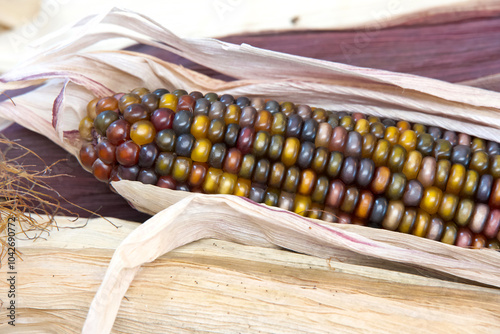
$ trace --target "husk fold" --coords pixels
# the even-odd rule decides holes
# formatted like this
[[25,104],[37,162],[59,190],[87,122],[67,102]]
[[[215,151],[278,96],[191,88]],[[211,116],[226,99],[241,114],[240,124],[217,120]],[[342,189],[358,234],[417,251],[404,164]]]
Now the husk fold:
[[[377,261],[372,257],[363,257],[364,262],[353,263],[354,256],[324,259],[283,250],[243,245],[215,239],[204,239],[176,249],[150,263],[144,264],[132,282],[120,307],[112,333],[203,333],[224,332],[261,333],[350,333],[354,332],[387,333],[497,333],[500,323],[497,313],[500,289],[425,277],[417,272],[411,273],[369,266],[365,262]],[[22,316],[23,323],[16,323],[16,329],[30,331],[27,327],[46,333],[80,333],[90,304],[103,278],[114,251],[127,236],[141,224],[113,219],[118,229],[102,219],[70,219],[60,216],[56,218],[58,229],[51,231],[50,238],[34,242],[20,239],[17,245],[24,256],[17,269],[23,276],[17,291],[23,297],[15,307]],[[0,332],[10,332],[8,323],[0,324]],[[7,316],[8,310],[0,310],[0,317]]]
[[[95,333],[97,329],[108,333],[111,329],[122,299],[141,265],[153,261],[160,256],[176,248],[200,239],[213,238],[262,247],[271,247],[278,246],[298,252],[324,258],[343,256],[373,256],[390,261],[402,262],[452,274],[457,276],[500,287],[499,276],[500,269],[498,252],[486,249],[476,252],[411,236],[402,244],[388,242],[383,233],[373,233],[371,238],[357,234],[356,230],[364,228],[351,226],[346,230],[337,226],[328,226],[277,208],[254,204],[246,198],[224,195],[186,194],[184,199],[157,214],[129,234],[116,250],[100,287],[92,303],[82,333]],[[171,199],[167,198],[163,199],[154,186],[142,185],[129,181],[120,181],[112,185],[122,194],[137,207],[148,211],[149,202],[156,202],[159,207],[168,206]],[[132,194],[143,193],[141,197]]]
[[[182,39],[140,14],[114,8],[108,14],[87,18],[59,37],[67,39],[0,77],[0,91],[42,85],[28,93],[15,98],[16,107],[6,102],[0,104],[0,115],[46,136],[75,156],[79,150],[78,123],[84,117],[86,103],[96,96],[100,97],[141,87],[194,90],[271,98],[335,110],[364,113],[438,126],[494,141],[500,138],[500,93],[421,77],[304,58],[255,48],[248,45],[235,45],[211,39]],[[119,181],[112,186],[139,210],[156,215],[130,235],[117,250],[87,318],[86,331],[90,333],[95,328],[111,328],[120,300],[141,264],[179,246],[200,238],[215,237],[251,245],[268,246],[275,245],[312,255],[325,257],[344,252],[369,256],[431,269],[500,288],[500,253],[488,250],[470,250],[444,245],[421,238],[385,231],[374,231],[364,228],[326,226],[281,210],[253,204],[245,200],[228,196],[191,195],[167,190],[134,182]],[[121,51],[86,52],[85,48],[114,37],[124,37],[171,52],[237,79],[229,82],[220,81],[144,54]]]

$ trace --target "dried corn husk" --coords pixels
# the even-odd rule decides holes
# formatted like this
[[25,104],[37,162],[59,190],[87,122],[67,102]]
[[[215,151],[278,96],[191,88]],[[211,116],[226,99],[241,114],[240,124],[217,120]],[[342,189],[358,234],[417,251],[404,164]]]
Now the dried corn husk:
[[[288,333],[294,332],[325,333],[347,333],[368,331],[372,333],[494,333],[500,325],[497,313],[500,290],[426,277],[417,274],[377,268],[373,258],[367,258],[361,263],[347,263],[344,258],[335,257],[327,260],[277,249],[248,246],[212,239],[205,239],[179,248],[143,266],[127,291],[113,327],[112,333],[181,333],[203,332]],[[55,220],[59,228],[50,232],[50,238],[33,241],[18,239],[18,246],[24,261],[18,261],[17,309],[23,322],[16,325],[17,331],[44,333],[80,333],[90,303],[102,280],[115,249],[139,224],[115,219],[111,219],[118,228],[101,219],[76,220],[59,217]],[[11,332],[12,327],[4,323],[0,327],[0,332]],[[5,320],[6,312],[2,307],[0,314]]]
[[[26,87],[37,84],[44,84],[35,90],[15,99],[16,107],[6,103],[0,104],[0,114],[46,136],[76,156],[79,146],[77,129],[79,120],[83,117],[86,103],[93,95],[103,96],[141,86],[152,88],[163,86],[167,88],[181,87],[189,90],[212,91],[236,95],[263,96],[337,110],[356,111],[436,125],[492,140],[500,139],[500,94],[484,90],[420,77],[303,58],[250,47],[246,45],[239,46],[210,39],[182,39],[143,16],[131,12],[114,9],[109,15],[82,22],[69,32],[70,41],[49,49],[21,66],[0,77],[0,90]],[[153,218],[129,236],[119,248],[90,311],[86,329],[91,332],[93,322],[110,330],[121,299],[141,264],[150,261],[167,251],[191,241],[206,237],[220,237],[251,245],[266,246],[275,245],[318,256],[361,254],[438,271],[500,288],[500,254],[487,250],[463,250],[402,234],[351,227],[347,233],[339,227],[321,225],[285,212],[248,203],[244,200],[221,196],[208,197],[199,195],[181,201]],[[170,51],[240,80],[230,82],[215,80],[146,55],[128,52],[86,52],[81,50],[99,41],[120,35]],[[176,203],[185,194],[123,181],[113,184],[116,190],[143,212],[157,213],[170,204]],[[219,218],[211,226],[197,216],[193,206],[199,211],[208,209],[219,217],[231,217],[235,220]]]
[[[445,0],[437,2],[433,0],[410,1],[362,0],[343,2],[324,0],[315,0],[314,6],[300,1],[289,1],[286,6],[279,2],[256,0],[250,2],[239,0],[215,0],[211,1],[197,0],[169,1],[168,12],[158,10],[164,3],[159,0],[147,0],[147,4],[130,0],[121,0],[119,6],[143,13],[183,37],[219,37],[244,33],[256,33],[280,31],[309,30],[333,30],[360,29],[359,40],[352,41],[357,45],[364,45],[371,35],[384,28],[400,25],[431,24],[464,20],[472,18],[497,16],[500,11],[500,6],[496,0]],[[21,0],[15,1],[3,0],[0,15],[0,24],[11,26],[15,24],[17,28],[0,33],[0,43],[3,47],[0,56],[0,72],[4,72],[33,54],[34,50],[46,36],[85,17],[107,9],[116,3],[112,1],[88,0],[84,2],[59,0]],[[132,41],[122,40],[108,40],[105,47],[110,50],[122,48],[130,45]],[[32,20],[28,15],[21,21],[15,12],[36,10],[40,10]],[[186,24],[186,15],[195,24]],[[39,6],[27,6],[32,3]]]
[[[244,198],[222,195],[192,194],[157,214],[133,231],[120,245],[114,254],[102,283],[92,303],[82,333],[94,333],[98,329],[105,332],[110,331],[124,295],[141,266],[178,247],[200,239],[213,238],[262,247],[278,246],[298,252],[325,258],[338,257],[355,258],[360,256],[370,256],[452,274],[461,277],[500,287],[500,265],[498,252],[486,249],[476,252],[410,236],[403,242],[393,233],[394,240],[387,239],[387,231],[370,231],[369,237],[362,236],[357,230],[367,231],[364,227],[350,226],[346,229],[318,223],[283,210],[262,205],[257,205]],[[125,196],[136,207],[148,210],[152,201],[159,207],[170,204],[171,197],[162,201],[161,193],[155,191],[157,187],[143,185],[144,192],[133,181],[115,183],[116,189]],[[141,197],[133,195],[141,192]]]
[[494,74],[483,77],[471,80],[466,80],[468,81],[461,82],[461,84],[484,89],[489,90],[500,91],[500,76],[499,72]]

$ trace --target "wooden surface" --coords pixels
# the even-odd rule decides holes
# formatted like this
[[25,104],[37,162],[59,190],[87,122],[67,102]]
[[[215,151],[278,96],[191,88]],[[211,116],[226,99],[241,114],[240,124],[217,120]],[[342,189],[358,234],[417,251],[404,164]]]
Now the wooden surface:
[[[414,74],[454,82],[470,80],[500,72],[500,61],[498,57],[500,50],[500,16],[491,18],[477,19],[427,26],[406,26],[377,30],[366,34],[363,30],[355,31],[345,31],[295,32],[260,35],[246,35],[225,37],[220,39],[236,44],[246,43],[256,47],[302,56],[360,66]],[[136,46],[128,49],[148,52],[162,59],[179,63],[208,75],[223,79],[229,79],[204,67],[182,59],[178,56],[166,54],[162,51],[156,51],[144,46]]]
[[[421,75],[453,82],[469,80],[500,72],[500,17],[489,17],[428,26],[408,26],[377,30],[367,34],[362,31],[348,31],[300,32],[259,35],[233,36],[221,39],[237,44],[246,43],[258,47],[304,56],[361,66],[378,68]],[[48,182],[61,196],[87,209],[95,211],[103,215],[139,221],[144,221],[148,217],[130,208],[122,198],[109,190],[106,185],[100,183],[78,166],[76,159],[43,137],[15,125],[2,132],[8,139],[18,139],[21,143],[44,157],[45,163],[49,164],[62,159],[68,160],[59,162],[53,169],[51,173],[72,175],[72,177],[56,178]],[[128,49],[154,54],[161,58],[218,78],[231,80],[225,76],[176,56],[144,46],[139,45]],[[63,205],[84,217],[89,217],[88,213],[68,204]],[[35,159],[27,158],[24,163],[41,167],[41,163]],[[500,91],[500,86],[492,82],[487,88]],[[135,87],[123,87],[124,92]],[[13,151],[12,155],[19,154]]]

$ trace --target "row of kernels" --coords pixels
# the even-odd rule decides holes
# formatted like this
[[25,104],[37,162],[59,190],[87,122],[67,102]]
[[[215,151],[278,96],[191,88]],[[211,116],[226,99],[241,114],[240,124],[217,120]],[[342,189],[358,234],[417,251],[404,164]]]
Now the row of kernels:
[[[198,92],[192,92],[191,94],[183,96],[187,92],[183,90],[177,90],[169,94],[167,90],[161,89],[149,94],[145,94],[148,90],[142,88],[134,91],[129,94],[124,94],[120,101],[127,96],[129,97],[129,103],[141,103],[140,97],[145,98],[149,96],[163,98],[164,102],[161,107],[169,107],[174,110],[179,109],[193,110],[193,99],[196,99],[196,105],[203,104],[202,102],[209,102],[212,104],[216,102],[228,106],[236,102],[238,107],[242,108],[249,105],[250,100],[244,97],[239,98],[235,101],[233,97],[227,94],[220,97],[221,101],[216,101],[219,97],[213,93],[206,94],[205,98],[200,98],[204,95]],[[479,139],[474,138],[471,143],[473,147],[473,151],[486,148],[491,154],[495,154],[499,153],[497,144],[490,141],[487,145]],[[471,138],[466,135],[461,134],[457,137],[466,139],[455,142],[452,138],[457,135],[450,135],[453,133],[446,130],[444,138],[453,144],[457,144],[468,145],[466,138]],[[397,124],[400,133],[410,129],[409,123],[400,120]],[[352,117],[345,113],[338,112],[337,116],[341,118],[351,118],[357,121],[365,120],[363,115],[358,113],[362,117]],[[414,132],[420,134],[425,130],[425,126],[418,124],[414,124],[413,127]],[[273,111],[272,108],[267,108],[268,104],[274,104],[277,108],[274,112],[280,111],[280,105],[274,101],[269,101],[265,104],[267,109]],[[436,140],[441,138],[441,130],[432,126],[429,131],[438,129],[439,135],[435,135],[436,131],[432,131]],[[185,103],[185,109],[183,103],[177,104],[179,100],[190,99],[190,103]],[[370,123],[375,122],[372,120],[379,120],[375,117],[369,117]],[[306,106],[299,106],[297,110],[300,108],[312,110]],[[282,104],[285,111],[285,105],[294,105],[287,102]],[[327,114],[323,109],[323,113],[330,115],[335,113],[328,112]],[[305,117],[307,113],[303,113],[299,115]],[[199,110],[199,108],[194,107],[195,112]],[[296,108],[294,107],[290,109],[294,112]],[[239,103],[239,101],[247,101],[244,103]],[[342,123],[350,123],[346,121]],[[397,125],[391,121],[390,123]],[[379,123],[385,127],[386,125]],[[205,103],[206,107],[209,104]],[[254,101],[252,99],[252,106]],[[121,109],[123,112],[123,105]],[[137,94],[138,91],[141,95]],[[262,100],[257,98],[256,100]],[[322,119],[318,119],[320,122]],[[405,124],[403,127],[401,124]],[[360,125],[358,128],[362,128]]]
[[[205,140],[196,141],[195,150],[190,154],[192,148],[194,143],[193,138],[186,134],[182,134],[178,139],[175,146],[177,155],[186,156],[191,155],[192,159],[199,162],[207,162],[209,155],[211,142]],[[295,163],[299,157],[301,161],[310,161],[315,148],[309,143],[311,155],[303,150],[309,145],[302,145],[302,151],[297,151],[300,144],[297,138],[287,138],[286,150],[287,154],[283,155],[283,160],[288,168]],[[357,161],[349,157],[344,162],[345,168],[343,168],[340,177],[348,184],[353,181],[356,173],[356,167]],[[173,125],[180,132],[188,132],[188,126],[182,124],[190,124],[184,119],[189,119],[188,111],[184,113],[181,111],[176,114]],[[454,173],[454,169],[464,169],[461,165],[457,164],[452,167],[450,180],[448,183],[447,190],[454,192],[450,185],[457,184],[455,192],[457,192],[461,182],[463,173]],[[413,150],[412,153],[418,157],[415,159],[408,159],[404,166],[412,165],[410,168],[405,168],[407,179],[415,177],[419,160],[419,153]],[[225,150],[219,145],[214,147],[211,161],[216,167],[220,167],[224,158]],[[392,199],[400,197],[403,187],[397,187],[403,182],[395,182],[396,187],[390,187],[387,195]],[[477,192],[480,195],[486,193],[491,187],[491,182],[487,182],[491,178],[483,177],[482,185],[487,185],[478,188],[485,190]],[[448,175],[446,166],[450,164],[444,162],[439,165],[445,167],[438,169],[437,186],[442,178],[438,177],[441,175],[445,177]],[[250,151],[250,147],[252,143],[252,137],[241,136],[243,142],[248,144],[242,148]],[[266,140],[255,140],[254,145],[254,152],[259,152],[257,143],[266,142]],[[237,130],[232,137],[234,142],[237,137]],[[261,136],[266,138],[267,133],[261,132]],[[486,201],[488,196],[483,195],[483,201]],[[396,181],[401,179],[397,173]],[[249,133],[253,134],[252,130],[247,128]],[[300,166],[306,168],[307,163]],[[418,161],[412,164],[412,160]],[[458,175],[456,178],[452,177],[456,174]],[[218,132],[223,134],[223,130]],[[169,141],[173,144],[173,139]],[[459,181],[453,183],[455,179]],[[481,195],[477,197],[481,200]],[[260,150],[264,152],[265,148]],[[228,134],[230,129],[228,126]],[[163,147],[166,145],[158,145]],[[404,151],[402,147],[400,151]]]
[[[282,170],[286,167],[291,171],[298,171],[302,180],[310,180],[300,185],[302,186],[295,185],[290,188],[299,187],[299,193],[306,197],[312,193],[315,194],[316,201],[321,202],[325,195],[326,184],[328,179],[324,177],[322,179],[313,173],[321,173],[321,169],[325,167],[325,162],[329,152],[325,147],[330,146],[331,139],[330,132],[333,137],[333,128],[330,130],[325,124],[332,125],[327,123],[317,123],[310,121],[302,127],[302,140],[306,140],[307,144],[302,144],[296,138],[289,140],[290,146],[296,150],[290,150],[290,154],[285,157],[286,166],[281,161]],[[370,183],[372,172],[365,172],[375,168],[367,163],[368,159],[358,161],[359,155],[364,156],[369,149],[365,143],[375,136],[371,133],[367,133],[367,124],[363,116],[353,115],[353,117],[343,116],[339,122],[347,132],[344,147],[345,158],[338,152],[333,152],[329,156],[335,158],[342,157],[341,162],[335,162],[328,165],[327,171],[335,170],[331,174],[337,173],[340,178],[347,184],[351,184],[356,181],[362,187],[366,187]],[[392,200],[396,200],[402,197],[406,205],[412,205],[418,201],[419,190],[423,186],[413,179],[419,175],[418,170],[416,172],[416,167],[411,167],[404,169],[405,164],[403,164],[403,173],[396,174],[401,168],[401,156],[409,149],[415,149],[414,140],[412,140],[398,144],[403,136],[399,136],[396,145],[394,140],[389,137],[386,138],[393,140],[391,147],[393,153],[388,156],[388,163],[390,167],[389,174],[392,182],[384,187],[384,192],[387,191],[387,196]],[[360,191],[351,186],[348,192],[347,200],[341,204],[341,208],[349,212],[355,212],[355,215],[365,220],[374,197],[368,190]],[[189,121],[190,117],[189,112],[182,112],[182,106],[175,116],[176,123],[174,133],[176,131],[183,134],[177,139],[181,138],[176,153],[180,156],[189,157],[189,147],[197,145],[191,138],[183,135],[190,131]],[[257,137],[261,139],[254,140],[252,148],[243,145],[244,149],[252,150],[252,153],[259,157],[264,156],[268,146],[269,138],[268,134],[260,133]],[[271,163],[265,159],[260,159],[253,165],[257,165],[256,173],[254,177],[254,182],[264,183],[268,177],[268,172],[271,167]],[[176,166],[175,173],[180,182],[186,182],[184,175],[189,163],[189,159],[182,159]],[[226,143],[230,146],[235,145],[239,136],[236,121],[237,117],[231,119],[230,117],[227,125],[225,119],[222,124],[226,124],[228,128],[233,125],[232,145]],[[207,147],[212,143],[201,142],[199,150],[195,156],[191,155],[194,160],[203,160],[195,162],[202,162],[206,157]],[[407,134],[410,138],[415,137],[415,133],[422,130],[415,126],[415,132],[409,132],[409,124],[401,123],[402,125],[400,130]],[[186,110],[192,108],[193,98],[180,99]],[[436,181],[442,186],[450,181],[443,182],[444,179],[449,178],[443,173],[437,173]],[[212,162],[216,165],[223,165],[225,154],[219,153],[217,156],[220,158]],[[312,166],[316,166],[311,170],[301,171],[298,169],[293,168],[296,162],[302,169]],[[261,131],[269,130],[268,121],[260,123]],[[456,179],[456,189],[460,187],[460,180],[463,179],[457,171],[457,177],[451,179]],[[312,187],[312,184],[321,180],[322,187]],[[321,144],[321,150],[315,149],[315,145],[312,144],[313,141]],[[218,146],[220,152],[225,151],[224,144]],[[364,203],[364,205],[360,205],[358,210],[357,202],[358,198],[363,199],[358,203]],[[443,164],[443,171],[450,171],[450,168],[446,168],[446,164]],[[314,160],[313,155],[322,157],[322,158]],[[445,189],[453,193],[459,190]],[[216,114],[214,110],[214,114],[221,118],[222,113]],[[363,164],[371,168],[362,169]],[[298,130],[291,131],[298,136]],[[317,134],[321,132],[318,142],[317,138]],[[364,175],[363,179],[355,174]],[[420,166],[418,163],[413,163],[413,166]],[[280,169],[277,163],[272,165]],[[300,123],[296,117],[295,119],[296,124]],[[407,183],[408,192],[404,190]],[[342,129],[338,129],[341,133],[345,133]],[[234,107],[228,109],[239,110]],[[406,147],[403,147],[402,143],[406,143]],[[414,156],[418,156],[418,153],[413,153]],[[236,111],[233,115],[239,115]],[[148,142],[142,145],[150,145]],[[246,142],[253,142],[250,139]],[[296,181],[300,177],[295,177]],[[319,156],[316,152],[320,152]],[[315,160],[316,164],[312,164]],[[227,168],[232,167],[228,165]]]
[[[363,191],[359,192],[355,187],[351,187],[346,190],[341,204],[337,207],[345,213],[352,213],[362,221],[366,220],[373,206],[372,216],[377,215],[376,212],[384,211],[377,207],[386,207],[387,213],[383,215],[383,227],[390,229],[395,229],[395,222],[403,221],[402,208],[405,205],[400,201],[390,201],[388,206],[386,201],[373,201],[373,195],[368,191]],[[209,177],[203,181],[203,191],[210,193],[231,193],[236,183],[237,176],[215,169],[209,169]],[[498,216],[498,213],[491,215],[484,213],[484,209],[481,205],[471,218],[475,223],[468,226],[476,233],[480,233],[483,229],[476,227],[482,224],[485,228],[486,237],[491,238],[498,228],[498,222],[495,231],[494,217]],[[429,232],[425,232],[427,237],[434,239],[431,232],[436,230],[436,228],[430,229],[431,224],[425,214],[421,213],[414,228],[412,228],[413,234],[422,236],[428,225]],[[173,174],[178,182],[185,182],[186,178],[177,176],[179,169],[184,176],[190,164],[189,159],[181,157],[180,161],[176,162]],[[299,193],[294,208],[299,213],[311,207],[311,200],[315,196],[300,195]],[[190,180],[190,185],[194,187],[199,186],[199,181],[191,183],[192,176],[197,174],[195,165],[193,164]],[[323,178],[323,198],[329,180]],[[438,218],[434,217],[431,222],[435,221],[440,222]],[[249,184],[249,180],[244,184]],[[246,189],[250,189],[248,185]],[[255,194],[252,198],[256,198]],[[434,234],[439,235],[435,231]]]
[[[457,148],[453,154],[451,154],[451,145],[449,141],[441,141],[434,150],[434,154],[438,158],[450,156],[454,161],[461,162],[467,165],[464,161],[469,161],[467,150],[462,147]],[[311,119],[304,123],[304,127],[307,131],[304,137],[311,141],[315,138],[316,131],[321,132],[320,140],[318,140],[317,146],[326,146],[327,139],[330,135],[331,130],[328,126],[328,123],[323,123],[319,125]],[[418,132],[406,129],[399,139],[399,143],[408,150],[414,150],[417,146]],[[483,174],[487,169],[487,162],[485,162],[485,152],[480,151],[472,157],[471,168]],[[262,110],[261,116],[256,123],[256,130],[262,130],[269,131],[270,128],[272,115],[266,110]],[[344,131],[340,128],[337,129],[340,134],[336,133],[332,141],[331,149],[342,151],[344,146],[342,139],[347,136],[346,129],[347,128],[343,127]],[[352,135],[344,141],[348,143],[354,140],[354,145],[346,145],[350,148],[354,148],[355,152],[351,153],[351,149],[347,149],[347,155],[359,155],[359,137]],[[300,117],[294,117],[296,125],[295,130],[287,134],[299,136],[300,130]],[[396,143],[395,139],[396,135],[390,136],[391,130],[394,132],[400,130],[394,127],[386,130],[386,138]],[[358,126],[354,128],[359,134],[366,134],[366,124],[363,126]],[[362,123],[367,119],[359,119],[358,122]],[[252,124],[250,121],[243,124],[247,126]],[[281,126],[283,133],[286,126]],[[283,118],[281,124],[284,125]],[[321,131],[317,130],[321,127]]]

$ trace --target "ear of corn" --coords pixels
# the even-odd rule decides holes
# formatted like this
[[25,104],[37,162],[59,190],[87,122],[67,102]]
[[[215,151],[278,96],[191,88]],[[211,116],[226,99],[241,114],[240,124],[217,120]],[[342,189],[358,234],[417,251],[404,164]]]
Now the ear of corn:
[[210,93],[158,90],[152,92],[142,87],[129,93],[93,100],[87,105],[87,115],[80,124],[80,135],[85,142],[80,151],[81,164],[103,182],[126,179],[173,189],[196,192],[230,194],[247,197],[256,202],[279,207],[306,216],[331,222],[360,224],[412,234],[464,247],[500,249],[500,144],[438,128],[389,119],[383,119],[358,113],[333,112],[287,102],[268,101]]

